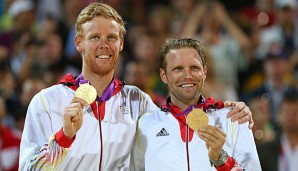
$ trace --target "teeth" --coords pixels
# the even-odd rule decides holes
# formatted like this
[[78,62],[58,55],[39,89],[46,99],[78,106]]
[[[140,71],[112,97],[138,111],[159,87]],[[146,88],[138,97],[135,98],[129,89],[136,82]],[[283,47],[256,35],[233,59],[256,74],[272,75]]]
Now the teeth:
[[193,87],[195,85],[193,84],[185,84],[180,86],[183,88]]
[[98,58],[103,59],[107,59],[111,56],[107,55],[99,55],[95,57]]

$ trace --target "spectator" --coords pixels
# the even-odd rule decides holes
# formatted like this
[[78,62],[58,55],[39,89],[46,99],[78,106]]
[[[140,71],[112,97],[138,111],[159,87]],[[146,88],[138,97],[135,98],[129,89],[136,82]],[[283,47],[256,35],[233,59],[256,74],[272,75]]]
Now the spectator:
[[262,145],[258,148],[259,155],[262,168],[263,171],[296,171],[298,167],[298,107],[298,94],[286,94],[283,99],[279,107],[278,114],[278,122],[281,128],[281,132],[275,138],[275,139],[269,142]]
[[223,5],[218,1],[206,1],[200,2],[196,5],[187,21],[183,32],[181,37],[195,37],[202,41],[204,45],[208,50],[212,59],[214,68],[212,68],[216,79],[224,84],[229,86],[237,92],[239,86],[237,78],[238,71],[244,68],[248,65],[247,51],[251,46],[248,38],[235,22],[233,21]]
[[256,96],[248,102],[249,106],[252,110],[253,116],[255,123],[253,129],[252,127],[252,131],[254,135],[255,141],[257,146],[261,144],[265,143],[274,139],[276,135],[276,130],[273,125],[271,121],[271,112],[270,110],[268,98],[265,97],[267,96]]
[[255,97],[264,97],[268,100],[271,113],[270,116],[272,124],[273,123],[276,125],[277,118],[278,108],[283,97],[285,93],[294,91],[293,87],[292,87],[287,79],[290,71],[289,72],[290,67],[289,58],[288,54],[284,53],[280,48],[279,50],[273,51],[270,53],[268,53],[265,59],[264,66],[264,70],[265,80],[263,84],[257,88],[245,93],[244,97],[243,95],[243,100],[246,102]]
[[267,28],[262,31],[260,35],[261,43],[261,44],[258,51],[259,55],[257,55],[261,58],[267,57],[266,56],[266,54],[270,52],[271,45],[273,44],[277,44],[282,48],[290,55],[291,55],[297,50],[298,46],[298,26],[296,21],[297,7],[297,1],[295,0],[276,0],[277,18],[276,23],[270,27]]
[[6,111],[4,99],[0,96],[0,170],[3,171],[18,171],[19,148],[20,146],[20,138],[15,135],[11,129],[2,124],[3,118],[7,115]]

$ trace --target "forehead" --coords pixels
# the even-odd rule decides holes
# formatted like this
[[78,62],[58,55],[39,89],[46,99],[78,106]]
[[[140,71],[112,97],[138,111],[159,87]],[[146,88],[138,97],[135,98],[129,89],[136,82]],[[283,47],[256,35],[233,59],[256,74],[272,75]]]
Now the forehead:
[[118,23],[113,19],[111,18],[107,18],[100,16],[98,17],[96,17],[91,20],[86,22],[83,25],[82,23],[82,28],[84,32],[84,33],[88,34],[89,33],[96,33],[98,32],[103,33],[107,33],[120,34],[120,27]]
[[202,65],[202,61],[200,56],[196,50],[192,48],[186,47],[185,48],[173,49],[170,50],[166,56],[166,60],[167,64],[171,66],[172,65],[191,65],[189,64],[196,65]]

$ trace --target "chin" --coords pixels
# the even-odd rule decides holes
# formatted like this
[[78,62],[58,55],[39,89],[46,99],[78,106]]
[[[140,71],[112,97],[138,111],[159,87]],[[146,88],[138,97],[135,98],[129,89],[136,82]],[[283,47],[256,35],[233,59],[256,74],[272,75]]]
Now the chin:
[[97,71],[93,70],[94,73],[100,76],[104,76],[107,75],[113,71],[113,69],[108,68],[110,69],[104,69],[100,68],[102,69],[95,70]]

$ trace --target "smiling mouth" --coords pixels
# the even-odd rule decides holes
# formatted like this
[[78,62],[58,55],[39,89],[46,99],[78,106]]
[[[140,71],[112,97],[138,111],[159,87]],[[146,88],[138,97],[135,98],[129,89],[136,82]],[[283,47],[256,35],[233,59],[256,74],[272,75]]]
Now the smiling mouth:
[[185,84],[178,86],[182,88],[187,88],[194,87],[196,85],[194,84]]
[[112,57],[112,55],[99,55],[97,56],[96,57],[96,58],[101,59],[108,59]]

